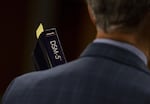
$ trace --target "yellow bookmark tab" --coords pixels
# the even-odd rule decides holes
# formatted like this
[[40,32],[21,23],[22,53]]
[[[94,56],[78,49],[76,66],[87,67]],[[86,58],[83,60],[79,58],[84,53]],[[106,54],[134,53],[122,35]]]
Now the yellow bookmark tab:
[[42,23],[40,23],[40,24],[36,31],[36,36],[38,40],[42,32],[44,32],[44,29]]

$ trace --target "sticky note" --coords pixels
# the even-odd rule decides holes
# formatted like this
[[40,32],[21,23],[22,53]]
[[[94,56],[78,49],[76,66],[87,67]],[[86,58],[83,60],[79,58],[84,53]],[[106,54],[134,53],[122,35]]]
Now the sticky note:
[[44,29],[42,23],[40,23],[40,24],[36,31],[36,36],[38,40],[42,32],[44,32]]

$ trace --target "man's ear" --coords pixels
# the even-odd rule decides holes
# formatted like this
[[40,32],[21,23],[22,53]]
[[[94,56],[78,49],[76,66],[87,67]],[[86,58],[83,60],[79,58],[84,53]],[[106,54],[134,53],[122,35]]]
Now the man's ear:
[[96,25],[96,19],[91,7],[88,5],[88,9],[89,15],[94,25]]

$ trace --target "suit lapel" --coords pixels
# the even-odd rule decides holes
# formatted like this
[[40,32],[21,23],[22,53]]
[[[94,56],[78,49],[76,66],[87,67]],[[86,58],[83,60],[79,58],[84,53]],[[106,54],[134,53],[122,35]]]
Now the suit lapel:
[[81,55],[81,57],[90,57],[101,58],[101,57],[105,58],[125,64],[129,66],[134,67],[139,70],[144,71],[150,74],[150,72],[142,60],[136,55],[129,51],[122,48],[117,47],[112,45],[101,43],[93,43],[89,45]]

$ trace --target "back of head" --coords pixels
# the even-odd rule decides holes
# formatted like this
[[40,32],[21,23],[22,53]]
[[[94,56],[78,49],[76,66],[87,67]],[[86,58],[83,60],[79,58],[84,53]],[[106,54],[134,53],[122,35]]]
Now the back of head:
[[136,28],[144,18],[145,14],[147,14],[147,13],[149,9],[150,4],[150,0],[87,0],[88,4],[91,8],[92,12],[96,19],[96,25],[100,28],[107,32],[111,31],[114,27],[126,29]]

